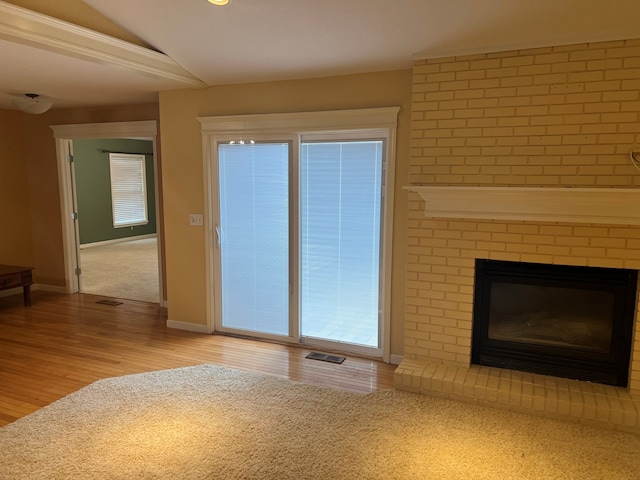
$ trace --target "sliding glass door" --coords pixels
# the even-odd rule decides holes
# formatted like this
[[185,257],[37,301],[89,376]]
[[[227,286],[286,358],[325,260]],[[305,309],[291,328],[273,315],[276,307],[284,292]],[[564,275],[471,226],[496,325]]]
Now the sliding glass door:
[[300,325],[301,336],[378,348],[379,342],[379,291],[382,155],[383,141],[343,141],[339,142],[303,142],[301,148],[300,189],[301,220],[300,225],[301,264]]
[[222,326],[231,329],[275,335],[289,335],[289,267],[289,167],[290,143],[236,144],[219,144],[218,152],[219,166],[219,223],[217,227],[218,244],[220,249]]
[[288,141],[217,142],[217,212],[216,225],[217,262],[216,293],[217,329],[231,333],[300,342],[321,347],[332,346],[344,351],[377,352],[381,349],[381,246],[385,139],[351,138],[346,135],[336,137],[300,135]]

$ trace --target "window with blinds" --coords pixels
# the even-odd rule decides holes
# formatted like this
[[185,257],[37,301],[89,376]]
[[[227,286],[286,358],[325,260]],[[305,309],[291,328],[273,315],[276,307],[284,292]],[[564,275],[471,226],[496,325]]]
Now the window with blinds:
[[109,153],[113,218],[113,224],[115,228],[148,224],[148,217],[146,187],[145,155],[133,154]]

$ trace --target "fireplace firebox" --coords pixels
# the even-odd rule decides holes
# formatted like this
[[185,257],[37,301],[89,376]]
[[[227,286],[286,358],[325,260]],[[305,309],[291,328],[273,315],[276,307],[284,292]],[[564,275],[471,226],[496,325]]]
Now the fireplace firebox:
[[637,272],[633,270],[540,264],[476,259],[472,349],[472,363],[476,364],[619,386],[627,386],[636,302]]

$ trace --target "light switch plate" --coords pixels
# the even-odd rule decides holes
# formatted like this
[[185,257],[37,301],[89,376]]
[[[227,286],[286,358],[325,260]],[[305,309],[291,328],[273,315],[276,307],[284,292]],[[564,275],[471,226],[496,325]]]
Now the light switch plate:
[[203,226],[203,214],[189,214],[189,225],[194,226]]

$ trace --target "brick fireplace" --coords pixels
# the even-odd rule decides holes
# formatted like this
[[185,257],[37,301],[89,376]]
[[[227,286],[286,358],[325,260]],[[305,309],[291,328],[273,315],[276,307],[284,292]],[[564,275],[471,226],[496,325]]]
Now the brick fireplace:
[[545,264],[587,266],[640,270],[640,174],[629,161],[629,152],[640,145],[640,40],[625,41],[553,47],[450,58],[416,60],[414,67],[411,154],[409,183],[404,360],[395,372],[397,388],[566,419],[640,432],[640,327],[634,322],[628,387],[618,387],[471,364],[471,353],[475,264],[477,258]]

